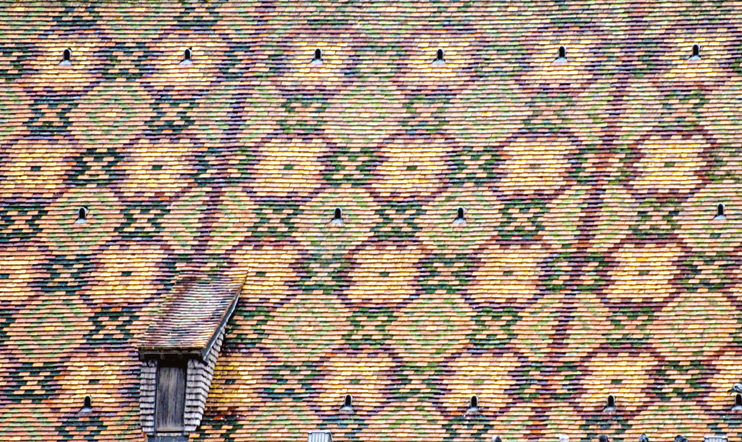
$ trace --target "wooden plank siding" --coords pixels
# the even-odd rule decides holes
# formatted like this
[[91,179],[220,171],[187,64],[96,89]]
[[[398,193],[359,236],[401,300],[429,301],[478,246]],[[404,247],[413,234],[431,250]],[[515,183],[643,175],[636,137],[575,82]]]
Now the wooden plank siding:
[[215,367],[222,343],[224,332],[226,327],[223,325],[206,359],[206,363],[193,359],[189,360],[188,365],[188,381],[186,389],[185,432],[195,432],[202,419],[212,380]]
[[158,365],[157,376],[157,385],[155,409],[155,428],[157,432],[176,432],[184,430],[184,416],[186,384],[186,365],[183,363],[173,363],[160,361]]
[[154,415],[155,403],[156,383],[157,361],[153,360],[147,360],[142,362],[140,385],[140,419],[142,431],[147,434],[154,434]]
[[140,416],[142,431],[147,434],[152,435],[157,432],[182,433],[187,434],[196,431],[202,419],[209,392],[214,370],[223,340],[225,327],[223,326],[219,331],[205,363],[195,359],[188,359],[185,374],[185,395],[184,406],[181,410],[181,425],[176,429],[169,428],[155,417],[157,410],[163,408],[160,404],[160,390],[165,387],[159,384],[162,378],[159,366],[167,363],[166,361],[148,360],[142,362],[140,392]]

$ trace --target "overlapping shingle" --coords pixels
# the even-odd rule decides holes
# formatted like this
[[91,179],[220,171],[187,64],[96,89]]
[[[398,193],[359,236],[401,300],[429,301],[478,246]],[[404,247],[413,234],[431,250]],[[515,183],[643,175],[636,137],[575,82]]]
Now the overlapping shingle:
[[[740,379],[740,210],[742,206],[740,5],[730,2],[533,1],[529,2],[218,2],[177,4],[3,3],[0,7],[0,343],[0,440],[140,440],[137,347],[184,274],[206,274],[246,282],[225,336],[202,423],[193,440],[303,440],[309,431],[329,430],[336,441],[427,440],[555,440],[558,433],[586,442],[606,433],[612,441],[634,440],[644,432],[655,442],[682,434],[695,442],[706,434],[725,433],[733,442],[742,436],[729,387]],[[195,325],[171,344],[182,347],[204,330]],[[478,395],[480,415],[464,418],[471,396]],[[354,414],[339,414],[345,394],[353,394]],[[608,396],[616,396],[616,413],[602,413]],[[92,396],[93,412],[80,414],[84,396]],[[343,209],[343,225],[330,224],[335,208]],[[192,65],[180,65],[185,48],[193,49]],[[310,65],[316,48],[323,50],[323,65]],[[75,223],[81,206],[90,209],[86,223]],[[465,208],[466,223],[453,225],[459,207]],[[700,45],[700,61],[688,60],[694,43]],[[71,49],[71,65],[60,66],[64,48]],[[714,220],[718,204],[725,204],[726,220]],[[433,64],[438,47],[444,50],[446,64]],[[568,63],[553,63],[563,44]]]

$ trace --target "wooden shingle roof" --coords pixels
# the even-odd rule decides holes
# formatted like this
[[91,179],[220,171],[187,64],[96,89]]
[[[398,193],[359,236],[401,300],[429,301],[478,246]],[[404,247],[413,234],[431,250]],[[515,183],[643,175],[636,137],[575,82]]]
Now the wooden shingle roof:
[[168,299],[162,303],[161,311],[153,320],[139,345],[140,358],[155,357],[159,355],[174,354],[181,356],[194,355],[204,361],[219,332],[231,315],[236,305],[244,279],[225,277],[211,277],[200,275],[191,276],[180,277]]

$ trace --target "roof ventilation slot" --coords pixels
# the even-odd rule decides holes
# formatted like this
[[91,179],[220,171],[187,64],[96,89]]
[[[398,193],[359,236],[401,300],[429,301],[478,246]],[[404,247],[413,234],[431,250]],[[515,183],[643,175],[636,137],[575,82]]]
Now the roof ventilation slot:
[[700,54],[700,46],[696,44],[696,45],[693,46],[692,50],[692,54],[689,58],[689,60],[693,61],[697,61],[701,59]]
[[89,212],[89,210],[87,206],[82,206],[78,211],[78,218],[76,221],[77,224],[82,224],[87,222],[87,216]]
[[313,65],[319,65],[323,64],[323,60],[322,58],[323,52],[321,49],[317,48],[314,52],[314,57],[311,63]]
[[735,404],[732,409],[733,412],[738,412],[736,413],[742,412],[742,394],[736,394],[735,397]]
[[616,408],[615,403],[615,398],[613,395],[609,395],[607,399],[607,403],[606,406],[603,411],[605,413],[614,413]]
[[346,395],[344,400],[344,404],[340,410],[340,412],[346,414],[350,414],[354,413],[354,409],[352,405],[352,396],[348,394],[349,395]]
[[88,413],[92,411],[92,401],[91,396],[87,395],[89,396],[85,396],[83,406],[80,411],[82,413]]
[[717,213],[715,217],[714,216],[714,220],[724,220],[726,219],[725,212],[725,205],[723,204],[718,204],[717,207]]
[[332,437],[330,432],[318,431],[313,432],[309,432],[308,438],[308,442],[332,442]]
[[191,48],[187,48],[186,50],[185,48],[183,59],[180,64],[183,65],[192,65],[192,50]]
[[472,396],[470,400],[470,405],[466,413],[466,416],[471,416],[479,414],[478,400],[477,396]]
[[466,225],[465,213],[465,209],[463,207],[459,207],[457,210],[457,215],[453,223],[453,226],[462,226]]
[[436,58],[433,63],[436,64],[445,64],[444,56],[444,52],[443,50],[439,48],[436,52]]
[[342,209],[340,208],[335,208],[334,210],[334,214],[333,218],[331,222],[332,225],[341,226],[344,222],[342,216]]
[[71,65],[71,50],[70,48],[66,48],[63,52],[63,61],[59,64],[63,66],[67,66]]
[[705,435],[704,438],[704,442],[728,442],[726,435]]
[[564,46],[560,46],[558,50],[558,57],[555,59],[554,63],[559,63],[559,64],[563,63],[567,63],[566,53],[566,49]]

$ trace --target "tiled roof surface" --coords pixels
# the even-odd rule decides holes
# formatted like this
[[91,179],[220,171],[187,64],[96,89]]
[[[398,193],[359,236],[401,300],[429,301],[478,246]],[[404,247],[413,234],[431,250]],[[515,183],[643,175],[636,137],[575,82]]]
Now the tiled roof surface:
[[[604,433],[614,441],[634,441],[643,432],[654,442],[671,440],[677,433],[699,442],[704,434],[725,433],[735,442],[742,438],[741,417],[730,412],[735,399],[726,390],[742,378],[740,269],[742,218],[742,4],[728,1],[321,2],[261,1],[114,4],[13,2],[0,5],[0,409],[0,440],[140,440],[137,343],[171,291],[178,276],[192,271],[247,279],[228,328],[201,426],[193,441],[301,441],[313,430],[331,430],[334,441],[398,441],[551,440],[561,433],[584,442]],[[345,394],[353,394],[355,415],[337,414]],[[462,418],[473,394],[479,395],[480,416]],[[608,394],[616,395],[616,413],[601,413]],[[93,412],[78,415],[85,394],[93,397]],[[466,225],[452,225],[458,206],[466,209]],[[343,225],[329,224],[335,207],[343,208]],[[560,45],[565,45],[568,63],[553,63]],[[180,65],[185,47],[193,50],[192,65]],[[316,47],[323,49],[323,64],[310,65]],[[713,221],[719,203],[726,205],[726,220]],[[86,223],[75,223],[81,206],[90,208]],[[64,48],[71,48],[71,66],[60,66]],[[445,50],[445,64],[432,64],[438,48]],[[688,60],[693,44],[699,44],[701,60]]]
[[141,358],[143,352],[164,352],[194,350],[200,353],[210,349],[218,330],[226,323],[241,289],[243,278],[206,277],[202,275],[189,275],[177,283],[168,299],[161,303],[160,312],[154,318],[138,346]]

